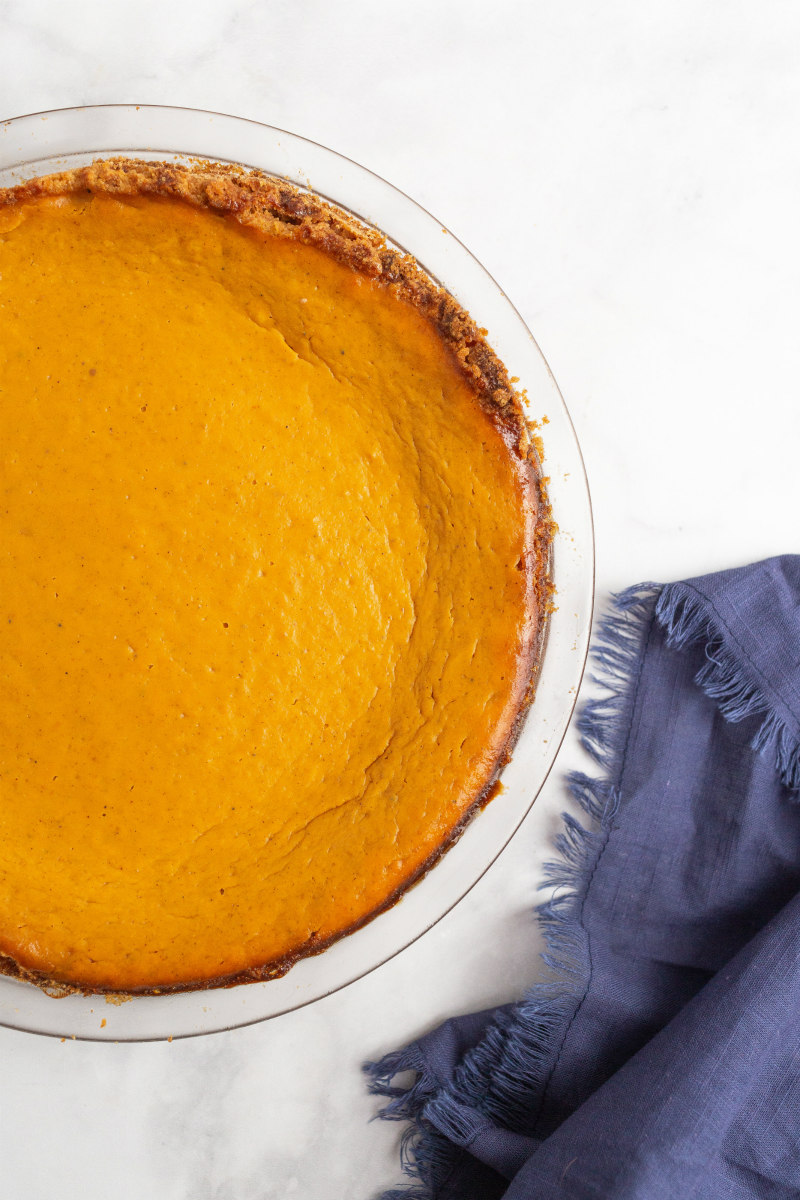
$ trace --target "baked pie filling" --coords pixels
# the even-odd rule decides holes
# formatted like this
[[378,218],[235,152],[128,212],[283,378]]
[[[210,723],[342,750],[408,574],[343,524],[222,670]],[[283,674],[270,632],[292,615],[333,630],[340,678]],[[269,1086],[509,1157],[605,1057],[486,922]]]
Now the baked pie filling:
[[118,160],[0,192],[0,950],[6,973],[89,991],[161,991],[268,978],[361,924],[389,904],[432,863],[489,794],[529,697],[542,620],[548,519],[519,403],[503,370],[465,313],[373,232],[323,203],[264,177],[205,164],[185,169]]

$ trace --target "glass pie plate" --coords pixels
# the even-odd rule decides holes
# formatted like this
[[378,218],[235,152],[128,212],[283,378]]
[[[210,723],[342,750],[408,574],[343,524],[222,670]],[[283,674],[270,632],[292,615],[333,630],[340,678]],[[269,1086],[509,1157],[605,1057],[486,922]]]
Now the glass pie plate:
[[53,998],[31,985],[0,976],[0,1025],[42,1034],[112,1041],[178,1038],[224,1030],[278,1016],[330,994],[371,971],[415,941],[454,906],[492,864],[521,823],[545,781],[571,717],[585,662],[593,604],[594,554],[590,498],[579,447],[567,410],[541,352],[513,305],[468,250],[427,211],[379,177],[350,160],[304,138],[248,120],[197,110],[154,106],[108,105],[58,110],[19,117],[0,124],[0,186],[10,186],[34,176],[87,164],[95,158],[117,155],[173,161],[201,158],[258,168],[316,192],[381,230],[396,247],[408,252],[470,312],[525,393],[531,416],[548,419],[543,434],[550,498],[558,530],[551,553],[556,605],[550,616],[535,698],[512,756],[502,775],[503,790],[472,822],[439,862],[390,909],[319,955],[300,961],[282,979],[184,994],[136,997],[118,1005],[106,1004],[101,996]]

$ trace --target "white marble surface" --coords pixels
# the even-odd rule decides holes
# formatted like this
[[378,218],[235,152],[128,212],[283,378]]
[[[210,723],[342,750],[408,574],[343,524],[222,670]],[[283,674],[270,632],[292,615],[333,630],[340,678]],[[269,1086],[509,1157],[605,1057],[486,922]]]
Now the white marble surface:
[[[431,0],[267,3],[130,0],[0,0],[0,117],[65,105],[124,100],[205,107],[260,119],[321,141],[377,170],[426,205],[469,245],[506,289],[537,336],[566,397],[583,446],[595,501],[599,597],[634,580],[674,578],[798,548],[800,424],[800,276],[799,9],[793,2],[561,0]],[[0,1030],[0,1138],[3,1198],[155,1200],[365,1200],[397,1177],[397,1127],[368,1121],[374,1109],[359,1075],[359,1062],[413,1037],[447,1015],[515,997],[536,974],[536,936],[531,916],[540,862],[564,800],[561,773],[581,760],[569,739],[550,783],[512,845],[461,905],[404,955],[336,996],[262,1026],[193,1041],[134,1046],[63,1043]]]

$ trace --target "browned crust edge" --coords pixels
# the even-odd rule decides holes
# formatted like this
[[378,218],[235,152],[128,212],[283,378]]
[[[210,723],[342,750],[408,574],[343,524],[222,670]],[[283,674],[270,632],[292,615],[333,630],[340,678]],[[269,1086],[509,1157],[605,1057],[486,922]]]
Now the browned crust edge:
[[394,906],[409,888],[422,879],[460,837],[474,816],[498,792],[500,776],[518,739],[534,694],[553,596],[551,565],[552,540],[555,529],[547,494],[547,480],[541,470],[542,446],[535,423],[525,416],[521,394],[515,390],[504,365],[486,341],[486,335],[457,301],[428,277],[412,257],[391,247],[381,233],[329,202],[260,171],[199,160],[186,165],[111,157],[71,171],[34,178],[14,188],[0,188],[0,208],[36,198],[86,191],[122,196],[148,195],[174,198],[230,216],[266,234],[299,240],[325,251],[356,271],[390,288],[399,298],[411,304],[434,325],[475,390],[476,396],[521,462],[532,503],[532,521],[526,558],[532,618],[523,658],[527,662],[515,714],[489,780],[445,840],[399,887],[365,917],[325,939],[311,939],[275,961],[210,979],[123,991],[103,986],[82,987],[28,968],[0,952],[0,974],[33,984],[57,998],[72,994],[99,995],[120,999],[215,989],[283,977],[300,959],[315,956]]

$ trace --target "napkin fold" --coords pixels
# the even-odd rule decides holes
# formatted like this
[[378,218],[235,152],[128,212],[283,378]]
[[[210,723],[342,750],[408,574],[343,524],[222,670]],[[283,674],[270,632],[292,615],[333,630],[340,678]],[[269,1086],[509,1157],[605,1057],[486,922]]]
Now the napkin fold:
[[[407,1047],[367,1066],[373,1090],[388,1099],[383,1118],[410,1121],[402,1146],[409,1186],[385,1193],[384,1200],[676,1200],[782,1200],[800,1193],[800,556],[788,556],[667,586],[639,585],[616,597],[593,650],[605,694],[586,705],[578,723],[584,744],[603,770],[599,778],[574,773],[568,782],[584,818],[567,814],[546,882],[557,890],[538,911],[547,946],[548,979],[533,986],[521,1003],[454,1019]],[[394,1086],[395,1075],[415,1072],[411,1086]]]

